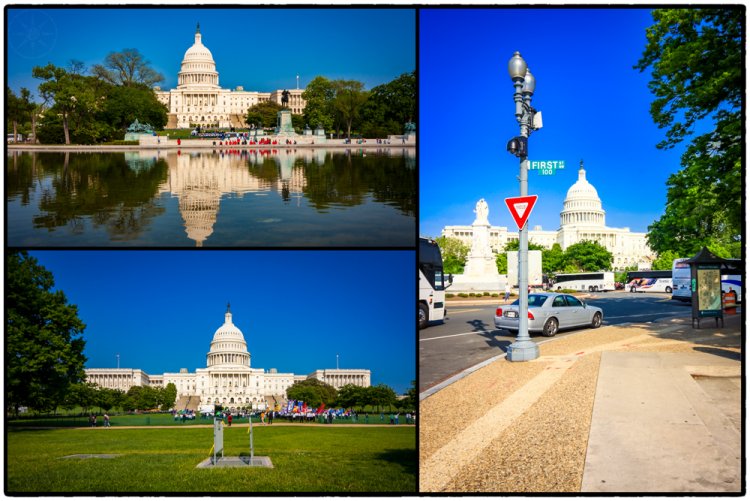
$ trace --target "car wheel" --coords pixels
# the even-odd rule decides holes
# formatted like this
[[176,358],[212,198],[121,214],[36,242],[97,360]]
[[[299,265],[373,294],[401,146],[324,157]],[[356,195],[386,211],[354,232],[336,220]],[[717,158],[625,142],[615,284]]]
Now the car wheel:
[[636,292],[636,288],[634,286],[632,287],[631,287],[630,291],[631,293],[635,293]]
[[602,322],[602,317],[601,313],[597,312],[598,313],[595,313],[592,320],[591,325],[592,328],[598,328],[601,326]]
[[543,328],[543,332],[542,332],[544,336],[549,337],[555,336],[558,330],[558,322],[556,318],[552,317],[546,321]]
[[590,291],[588,292],[593,292],[594,290],[593,286],[589,286],[588,290]]
[[418,313],[418,321],[419,329],[423,329],[427,326],[428,320],[428,311],[427,306],[423,304],[419,304]]
[[672,288],[668,286],[665,288],[665,292],[668,293],[672,293]]

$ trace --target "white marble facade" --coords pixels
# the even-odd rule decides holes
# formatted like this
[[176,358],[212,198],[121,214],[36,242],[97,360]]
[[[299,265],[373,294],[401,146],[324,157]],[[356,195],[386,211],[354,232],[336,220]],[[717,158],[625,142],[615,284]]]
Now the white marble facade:
[[232,90],[220,88],[219,75],[212,53],[202,42],[199,24],[195,34],[194,44],[185,53],[178,75],[178,84],[175,89],[163,90],[159,87],[154,88],[157,99],[168,107],[168,129],[183,128],[192,128],[196,126],[225,128],[234,127],[246,127],[245,118],[248,108],[265,101],[271,101],[281,105],[284,91],[288,91],[288,101],[286,106],[295,114],[302,114],[306,104],[302,96],[304,89],[280,89],[269,92],[245,91],[241,85]]
[[99,386],[127,391],[131,386],[165,386],[170,383],[175,383],[178,397],[199,397],[201,405],[220,404],[230,408],[249,407],[256,409],[266,407],[269,397],[286,397],[286,390],[297,381],[314,378],[332,385],[337,389],[346,384],[370,387],[370,369],[329,369],[317,370],[308,375],[296,375],[292,373],[281,373],[274,369],[266,370],[251,368],[251,357],[243,333],[233,322],[232,315],[228,304],[223,324],[215,331],[207,357],[207,367],[198,369],[193,373],[183,368],[179,372],[150,375],[139,369],[86,369],[86,380]]
[[[563,250],[578,242],[585,240],[596,241],[613,253],[613,269],[622,269],[636,264],[640,269],[648,269],[656,256],[648,245],[645,233],[631,232],[629,228],[611,228],[606,226],[602,203],[595,188],[586,180],[586,172],[581,161],[577,181],[568,190],[560,216],[560,228],[555,231],[546,231],[537,226],[529,230],[529,241],[550,249],[555,243],[559,243]],[[508,227],[490,226],[488,234],[489,244],[494,252],[502,252],[508,242],[518,240],[518,231],[508,231]],[[469,246],[473,245],[475,225],[470,226],[446,226],[442,232],[442,236],[457,238]]]

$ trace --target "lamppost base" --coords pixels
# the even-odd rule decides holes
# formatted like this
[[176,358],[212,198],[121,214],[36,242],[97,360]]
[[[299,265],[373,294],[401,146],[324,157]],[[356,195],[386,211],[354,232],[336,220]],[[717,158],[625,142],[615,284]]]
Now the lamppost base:
[[539,348],[537,344],[532,341],[528,340],[526,341],[517,341],[509,346],[506,355],[506,359],[512,362],[536,360],[539,356]]

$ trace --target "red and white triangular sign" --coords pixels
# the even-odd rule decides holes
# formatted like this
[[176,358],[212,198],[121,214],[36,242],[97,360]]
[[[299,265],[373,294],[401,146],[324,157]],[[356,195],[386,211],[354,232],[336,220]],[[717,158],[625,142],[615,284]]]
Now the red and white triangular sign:
[[529,216],[538,198],[538,195],[528,195],[530,196],[525,196],[506,198],[505,202],[508,207],[511,214],[517,224],[519,230],[525,226]]

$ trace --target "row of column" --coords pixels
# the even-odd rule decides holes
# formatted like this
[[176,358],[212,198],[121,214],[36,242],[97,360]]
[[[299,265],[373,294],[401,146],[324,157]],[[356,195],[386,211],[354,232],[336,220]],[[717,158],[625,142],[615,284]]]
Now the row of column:
[[183,108],[187,106],[203,106],[207,107],[209,106],[213,107],[217,106],[218,100],[218,95],[211,93],[200,93],[196,94],[183,94]]
[[212,74],[199,74],[191,73],[180,75],[179,85],[188,84],[198,84],[207,83],[215,85],[218,85],[218,75]]
[[230,363],[245,365],[249,365],[249,356],[242,354],[213,354],[209,356],[208,365],[212,365]]
[[566,213],[562,214],[562,224],[581,223],[597,223],[604,224],[604,215],[600,213],[596,212],[576,212],[574,213]]
[[222,387],[250,387],[251,385],[253,376],[246,374],[212,374],[209,383],[209,388]]
[[94,383],[103,388],[120,389],[128,390],[133,384],[132,375],[128,374],[90,374],[86,377],[88,381]]

